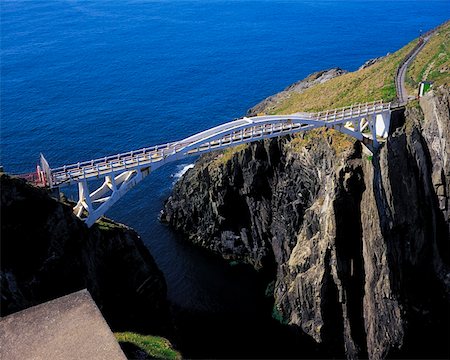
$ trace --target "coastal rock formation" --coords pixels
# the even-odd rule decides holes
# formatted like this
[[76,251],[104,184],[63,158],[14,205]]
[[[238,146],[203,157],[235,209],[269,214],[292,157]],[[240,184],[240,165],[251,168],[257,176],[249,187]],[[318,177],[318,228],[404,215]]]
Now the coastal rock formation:
[[113,329],[126,329],[144,326],[156,330],[163,328],[167,322],[166,284],[162,274],[141,239],[132,229],[104,218],[90,229],[73,214],[71,207],[49,196],[45,190],[36,188],[22,180],[0,174],[1,192],[1,315],[3,316],[81,289],[87,288],[108,322]]
[[[259,142],[243,147],[231,155],[223,154],[204,156],[177,183],[160,217],[192,242],[213,251],[223,257],[252,264],[255,268],[270,271],[274,280],[274,315],[284,323],[298,327],[317,341],[325,344],[336,357],[345,352],[348,358],[365,357],[380,359],[389,356],[448,356],[447,340],[450,297],[449,214],[450,175],[448,158],[450,137],[449,88],[439,88],[422,99],[419,105],[393,114],[393,123],[400,124],[377,154],[372,157],[364,153],[361,144],[331,130],[315,130],[293,138],[287,137]],[[249,113],[260,112],[254,107]],[[271,99],[263,106],[271,106]]]
[[362,70],[375,64],[389,55],[389,53],[385,56],[378,57],[371,59],[367,60],[364,64],[359,67],[358,70]]
[[247,111],[247,116],[254,116],[260,113],[270,113],[270,111],[276,108],[278,104],[279,104],[293,93],[301,93],[314,85],[321,84],[336,77],[347,73],[347,71],[339,68],[332,68],[332,69],[321,71],[316,72],[310,75],[306,78],[295,83],[289,86],[282,91],[276,94],[265,99]]

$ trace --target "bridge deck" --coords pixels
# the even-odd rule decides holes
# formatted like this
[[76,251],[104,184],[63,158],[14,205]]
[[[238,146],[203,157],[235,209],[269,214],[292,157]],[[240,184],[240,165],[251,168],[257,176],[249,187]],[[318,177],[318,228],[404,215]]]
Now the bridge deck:
[[139,168],[154,167],[157,163],[161,164],[169,156],[178,155],[182,157],[220,149],[246,142],[250,142],[275,136],[291,134],[321,126],[331,126],[354,121],[363,117],[380,114],[390,110],[390,103],[376,102],[360,104],[343,108],[314,113],[300,113],[289,115],[271,115],[251,117],[244,117],[207,130],[184,139],[183,140],[104,157],[50,169],[50,182],[52,186],[60,186],[72,184],[84,179],[89,180],[119,173]]

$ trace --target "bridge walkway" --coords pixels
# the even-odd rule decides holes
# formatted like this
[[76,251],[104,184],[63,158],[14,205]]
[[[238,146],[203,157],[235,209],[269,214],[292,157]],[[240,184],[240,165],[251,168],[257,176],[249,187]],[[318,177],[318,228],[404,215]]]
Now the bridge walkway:
[[244,117],[199,133],[182,140],[136,150],[63,166],[51,169],[48,167],[46,171],[48,182],[54,188],[77,183],[81,180],[90,180],[122,173],[132,170],[146,168],[156,169],[168,160],[172,161],[185,157],[222,149],[240,144],[283,135],[293,134],[319,127],[338,127],[348,133],[362,140],[363,135],[367,138],[374,137],[369,130],[371,122],[358,123],[362,119],[366,119],[371,116],[375,116],[391,111],[391,104],[378,101],[314,113],[299,113],[288,115],[270,115],[251,117]]

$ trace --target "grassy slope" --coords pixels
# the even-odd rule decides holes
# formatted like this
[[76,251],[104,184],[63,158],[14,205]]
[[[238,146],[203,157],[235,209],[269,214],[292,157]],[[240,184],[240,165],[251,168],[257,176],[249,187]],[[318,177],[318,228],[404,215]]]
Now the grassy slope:
[[[377,100],[391,101],[396,97],[395,82],[395,75],[400,62],[415,45],[418,40],[414,40],[406,46],[369,67],[337,77],[326,82],[312,87],[301,94],[293,93],[275,109],[271,110],[270,114],[288,114],[300,111],[318,111],[336,108],[358,103]],[[351,149],[354,139],[334,130],[320,128],[299,134],[290,142],[289,147],[297,152],[307,145],[313,143],[318,138],[328,137],[332,139],[331,144],[335,153],[341,153],[347,149]]]
[[234,154],[238,152],[239,152],[247,147],[247,144],[243,144],[235,146],[234,146],[221,151],[215,159],[213,163],[217,164],[226,163],[230,160],[231,160]]
[[[401,61],[417,43],[418,39],[416,39],[394,53],[387,56],[373,65],[361,70],[345,74],[330,80],[325,83],[313,86],[302,93],[292,93],[275,108],[267,109],[265,114],[289,114],[301,111],[321,111],[370,101],[379,100],[391,101],[396,97],[395,82],[395,76],[398,66]],[[423,68],[436,59],[427,79],[437,80],[437,84],[444,83],[449,84],[449,41],[450,23],[446,23],[430,41],[413,63],[410,72],[412,74],[423,74]],[[297,135],[291,142],[289,146],[296,151],[300,151],[303,147],[317,137],[332,137],[332,146],[337,153],[349,148],[354,141],[353,139],[336,131],[327,129],[317,129]],[[240,147],[227,149],[225,155],[215,161],[217,163],[223,163],[230,159],[234,153],[243,149]],[[447,72],[439,72],[446,67]]]
[[396,96],[394,78],[399,63],[415,44],[418,40],[414,40],[403,48],[394,53],[389,55],[370,67],[343,75],[313,87],[300,94],[296,93],[292,93],[290,97],[281,103],[279,107],[271,111],[272,114],[287,114],[302,111],[317,111],[331,109],[358,103],[383,99],[387,101],[393,100]]
[[448,86],[450,83],[450,22],[447,22],[433,34],[429,41],[411,64],[408,70],[406,78],[406,83],[408,91],[412,94],[417,93],[418,83],[423,80],[427,80],[434,81],[436,86],[442,85],[444,84]]
[[181,359],[181,354],[172,348],[171,343],[167,339],[160,337],[145,335],[141,335],[136,333],[130,332],[119,332],[114,334],[116,338],[119,343],[130,343],[138,347],[145,352],[150,356],[154,358],[161,359]]

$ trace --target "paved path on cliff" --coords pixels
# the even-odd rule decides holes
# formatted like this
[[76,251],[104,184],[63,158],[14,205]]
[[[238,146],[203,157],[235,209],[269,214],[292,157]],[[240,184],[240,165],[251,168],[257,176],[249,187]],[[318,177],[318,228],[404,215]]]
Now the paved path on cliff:
[[421,38],[416,46],[406,57],[401,64],[397,72],[395,81],[396,85],[397,97],[400,104],[406,104],[408,101],[408,94],[405,85],[405,81],[406,73],[408,68],[411,63],[426,44],[431,37],[432,33],[428,33],[423,37]]

